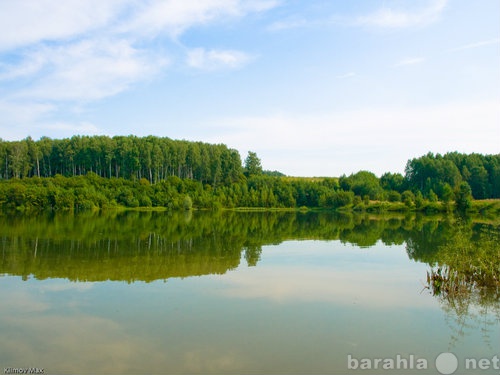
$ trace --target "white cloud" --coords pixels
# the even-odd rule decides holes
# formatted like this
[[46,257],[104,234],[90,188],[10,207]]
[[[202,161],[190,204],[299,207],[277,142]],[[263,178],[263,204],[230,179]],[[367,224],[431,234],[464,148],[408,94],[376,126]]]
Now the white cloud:
[[448,0],[432,0],[428,6],[418,9],[407,10],[409,9],[400,10],[385,8],[380,9],[371,14],[357,18],[355,24],[363,26],[367,26],[387,28],[403,28],[419,26],[423,26],[436,21],[446,6]]
[[174,36],[178,35],[193,25],[206,23],[219,16],[233,16],[237,14],[237,2],[231,0],[181,1],[165,1],[158,0],[139,3],[136,15],[128,22],[121,25],[121,30],[126,31],[131,31],[144,34],[156,34],[160,32],[166,32]]
[[[29,127],[35,128],[46,127],[46,120],[40,117],[55,114],[63,107],[62,102],[79,104],[112,96],[129,89],[135,83],[149,80],[162,72],[171,63],[163,48],[151,47],[150,41],[165,34],[175,37],[193,26],[234,17],[242,17],[249,13],[265,11],[279,5],[279,1],[263,0],[147,0],[139,2],[132,0],[69,0],[62,2],[50,0],[37,0],[15,1],[7,0],[0,3],[0,78],[9,88],[0,93],[0,107],[4,108],[1,128],[10,120],[17,125],[17,129]],[[208,50],[201,48],[190,52],[187,62],[192,67],[209,70],[224,68],[237,68],[250,61],[251,57],[244,52],[228,50]],[[96,133],[97,128],[78,125],[72,129]],[[9,135],[19,132],[12,130]],[[180,48],[172,43],[173,48]]]
[[497,39],[493,39],[481,41],[474,43],[468,44],[454,48],[453,48],[449,50],[451,52],[460,51],[464,50],[477,48],[491,45],[500,44],[500,38],[495,38]]
[[420,156],[430,151],[443,153],[451,151],[467,152],[498,153],[498,141],[500,137],[500,107],[497,100],[477,103],[456,103],[434,107],[362,109],[350,112],[315,115],[299,115],[292,113],[281,113],[264,116],[218,119],[212,127],[212,137],[207,141],[216,143],[223,142],[239,150],[243,156],[249,150],[255,151],[265,163],[264,169],[276,169],[288,174],[306,176],[336,176],[367,169],[379,174],[389,171],[403,171],[406,161],[411,158]]
[[16,102],[0,99],[0,112],[2,115],[0,118],[0,127],[3,122],[7,126],[12,126],[12,124],[30,122],[49,113],[55,109],[54,105],[43,103],[33,103],[31,102],[27,103],[20,101]]
[[268,30],[271,31],[279,31],[297,28],[306,27],[312,25],[311,21],[307,21],[306,19],[297,17],[292,17],[287,19],[274,22],[270,25],[268,26]]
[[418,64],[423,63],[426,59],[422,57],[413,57],[409,58],[406,58],[401,60],[392,66],[394,67],[398,67],[410,65],[414,65]]
[[18,47],[48,40],[62,40],[77,36],[89,31],[105,26],[114,19],[122,6],[126,3],[122,0],[67,0],[63,1],[43,0],[5,0],[0,3],[0,50]]
[[45,129],[54,130],[58,132],[63,132],[69,134],[102,134],[102,131],[95,125],[91,123],[87,122],[82,122],[74,124],[70,123],[60,122],[53,122],[55,123],[46,124],[42,127]]
[[275,7],[280,3],[278,1],[264,0],[251,0],[247,1],[237,0],[151,0],[138,3],[135,13],[126,23],[121,24],[119,30],[127,32],[131,31],[141,34],[154,34],[165,32],[175,37],[182,33],[187,29],[195,25],[206,24],[225,17],[241,17],[248,13],[265,11]]
[[9,81],[17,79],[31,76],[31,75],[39,73],[45,63],[43,57],[36,53],[27,52],[20,60],[10,64],[4,63],[0,63],[0,80]]
[[127,40],[104,40],[91,39],[61,46],[50,47],[45,46],[27,54],[21,63],[16,74],[24,74],[32,77],[33,82],[14,96],[18,97],[51,100],[94,100],[113,95],[126,89],[133,83],[150,77],[159,72],[167,63],[167,59],[161,56],[156,56],[152,53],[134,48]]
[[44,135],[52,134],[52,136],[65,137],[77,134],[104,134],[103,130],[96,125],[89,122],[83,121],[73,122],[56,120],[52,121],[47,119],[58,110],[58,106],[53,104],[41,103],[29,100],[7,101],[0,100],[0,112],[2,115],[0,118],[0,130],[1,138],[7,140],[15,140],[25,138],[28,134],[36,139]]
[[266,11],[281,4],[276,0],[145,0],[140,2],[133,0],[67,0],[63,2],[51,0],[5,0],[0,3],[0,50],[10,49],[26,45],[36,44],[45,41],[65,41],[96,31],[107,36],[129,34],[154,36],[165,31],[174,36],[195,25],[203,24],[227,17],[242,17],[249,13]]
[[337,75],[336,78],[339,79],[350,78],[356,76],[356,73],[352,72],[348,72],[340,75]]
[[198,48],[188,51],[187,63],[190,67],[203,70],[213,70],[223,68],[237,68],[242,66],[251,60],[253,58],[245,53],[239,51],[229,50],[206,50],[202,48]]
[[[324,27],[333,25],[348,26],[364,26],[382,28],[403,28],[424,26],[437,21],[445,8],[448,0],[428,0],[424,6],[420,6],[421,2],[402,2],[406,7],[398,9],[385,6],[369,14],[356,17],[354,16],[335,14],[319,17],[315,19],[307,19],[302,16],[293,16],[271,23],[268,27],[268,31],[279,31],[297,28],[312,27]],[[415,7],[414,8],[414,4],[419,4]]]

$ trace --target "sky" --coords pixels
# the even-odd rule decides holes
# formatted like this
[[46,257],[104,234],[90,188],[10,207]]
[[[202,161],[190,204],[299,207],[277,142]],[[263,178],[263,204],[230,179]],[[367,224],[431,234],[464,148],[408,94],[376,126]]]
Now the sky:
[[368,170],[380,175],[386,172],[403,172],[407,160],[429,153],[460,152],[490,154],[500,154],[500,2],[496,0],[287,0],[12,0],[0,0],[0,139],[9,140],[70,137],[74,135],[148,135],[224,144],[239,151],[243,161],[249,151],[257,152],[264,168],[295,176],[337,176]]

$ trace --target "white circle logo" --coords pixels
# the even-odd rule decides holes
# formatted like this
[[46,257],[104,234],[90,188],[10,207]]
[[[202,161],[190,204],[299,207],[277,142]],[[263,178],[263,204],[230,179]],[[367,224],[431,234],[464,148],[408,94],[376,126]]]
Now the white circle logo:
[[446,352],[438,355],[435,361],[435,365],[437,370],[440,374],[447,375],[453,374],[457,370],[458,366],[458,358],[452,353]]

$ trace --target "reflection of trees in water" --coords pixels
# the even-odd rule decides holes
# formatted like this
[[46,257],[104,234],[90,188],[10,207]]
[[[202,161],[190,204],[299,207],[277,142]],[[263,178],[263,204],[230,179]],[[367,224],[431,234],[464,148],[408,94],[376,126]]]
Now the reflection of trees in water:
[[400,245],[404,243],[409,259],[429,264],[427,287],[440,303],[453,333],[451,346],[472,332],[481,330],[486,343],[496,339],[490,335],[500,325],[500,288],[499,283],[500,263],[500,228],[468,222],[457,223],[453,217],[432,217],[416,215],[402,215],[386,216],[304,212],[198,212],[177,213],[159,212],[111,211],[71,215],[53,213],[35,216],[0,216],[0,273],[40,279],[55,278],[84,281],[120,280],[125,282],[163,280],[171,278],[224,273],[239,266],[242,260],[249,266],[256,266],[260,260],[262,246],[295,239],[337,240],[368,248],[380,241],[387,245]]
[[454,331],[450,345],[453,346],[471,331],[481,330],[484,341],[491,345],[491,333],[500,323],[500,233],[498,228],[483,227],[474,233],[470,225],[459,222],[446,243],[438,247],[437,254],[437,260],[427,273],[427,289],[438,298],[443,309],[446,313],[450,327]]
[[448,324],[453,333],[451,336],[450,347],[454,347],[459,342],[463,340],[470,332],[481,331],[483,339],[490,347],[494,347],[496,343],[492,343],[492,339],[498,340],[498,337],[492,337],[492,334],[500,323],[500,306],[498,298],[489,300],[485,300],[484,296],[480,297],[477,293],[469,293],[471,294],[444,298],[439,298],[443,310],[446,314]]
[[[106,280],[145,281],[225,272],[239,266],[243,256],[248,265],[258,265],[263,245],[278,244],[285,240],[300,239],[337,240],[369,248],[380,241],[387,245],[399,245],[405,243],[409,259],[436,265],[442,255],[439,249],[454,236],[454,222],[449,218],[412,215],[390,215],[386,216],[341,214],[330,212],[204,212],[200,211],[174,214],[166,212],[111,211],[79,214],[63,214],[51,213],[35,216],[0,216],[0,273],[28,276],[33,275],[38,278],[61,277],[73,280]],[[472,231],[472,241],[477,239]]]
[[426,263],[432,263],[436,261],[438,247],[446,243],[452,235],[452,230],[453,226],[450,222],[449,217],[445,217],[444,220],[439,220],[435,217],[434,220],[423,220],[422,217],[417,217],[412,228],[408,229],[408,234],[405,240],[406,244],[406,250],[409,257],[411,259]]
[[[37,216],[0,217],[0,236],[1,242],[0,273],[20,275],[26,278],[31,275],[40,279],[57,277],[83,281],[120,280],[131,282],[139,280],[145,281],[210,274],[222,274],[239,266],[242,252],[248,265],[255,266],[259,261],[263,245],[277,244],[290,239],[314,239],[337,240],[366,245],[374,244],[386,230],[391,232],[384,237],[389,241],[392,235],[400,229],[394,220],[376,220],[372,218],[330,213],[274,212],[190,212],[184,213],[152,212],[112,212],[83,213],[74,215],[50,213]],[[399,234],[398,241],[405,235]]]

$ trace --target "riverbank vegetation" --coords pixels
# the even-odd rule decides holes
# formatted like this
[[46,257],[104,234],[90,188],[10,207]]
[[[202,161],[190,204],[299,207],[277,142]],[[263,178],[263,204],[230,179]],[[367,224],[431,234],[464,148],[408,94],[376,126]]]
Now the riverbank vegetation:
[[180,141],[157,137],[115,136],[75,136],[67,139],[52,139],[44,137],[37,141],[27,138],[23,140],[10,142],[0,140],[0,205],[1,209],[34,210],[82,210],[123,207],[132,208],[162,207],[173,210],[236,208],[317,208],[374,212],[397,211],[448,212],[455,210],[500,215],[500,155],[465,154],[454,152],[443,155],[430,153],[407,162],[404,174],[388,172],[379,177],[368,171],[359,171],[348,176],[307,178],[285,176],[277,171],[264,171],[257,155],[251,151],[243,162],[238,152],[222,144],[215,145],[198,142]]

